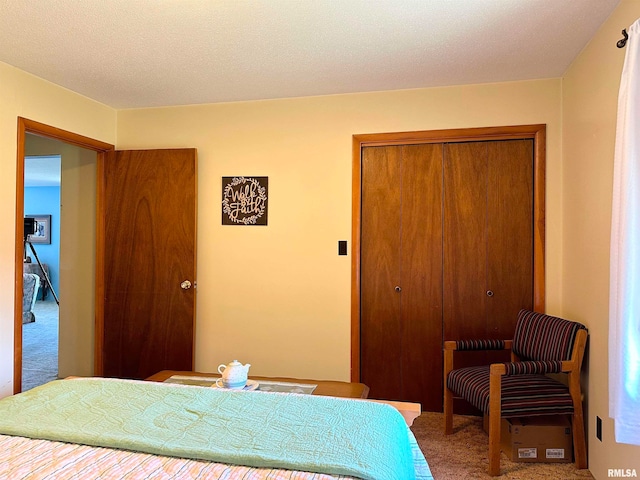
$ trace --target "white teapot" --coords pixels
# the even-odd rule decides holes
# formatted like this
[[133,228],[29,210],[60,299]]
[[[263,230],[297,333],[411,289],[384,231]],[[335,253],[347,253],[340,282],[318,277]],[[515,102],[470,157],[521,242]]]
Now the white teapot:
[[218,371],[223,377],[215,382],[218,387],[234,389],[240,389],[244,388],[247,382],[250,364],[243,365],[236,360],[234,360],[227,365],[222,364],[218,366]]

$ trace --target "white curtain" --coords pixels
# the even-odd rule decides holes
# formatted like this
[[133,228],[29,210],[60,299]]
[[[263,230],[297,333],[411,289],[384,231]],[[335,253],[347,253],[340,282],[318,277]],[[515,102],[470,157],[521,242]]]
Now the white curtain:
[[609,414],[615,421],[615,437],[617,442],[640,445],[640,18],[628,29],[629,37],[627,43],[618,101],[614,172],[610,272],[609,343]]

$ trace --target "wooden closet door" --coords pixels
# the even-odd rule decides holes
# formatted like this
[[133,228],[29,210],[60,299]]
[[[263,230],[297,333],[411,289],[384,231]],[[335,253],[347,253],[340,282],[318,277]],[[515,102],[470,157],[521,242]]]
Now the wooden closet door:
[[[447,340],[463,339],[512,338],[518,311],[522,308],[533,308],[533,146],[531,140],[506,141],[448,144],[445,149],[444,184],[445,211],[444,226],[444,333]],[[496,358],[491,356],[477,355],[469,363]]]
[[533,140],[511,140],[496,142],[487,142],[487,159],[489,187],[487,193],[488,222],[487,229],[487,288],[494,295],[487,299],[487,337],[505,339],[513,337],[518,312],[523,308],[533,309]]
[[446,144],[444,156],[444,221],[443,234],[444,256],[444,312],[443,319],[445,340],[453,340],[467,338],[486,338],[486,317],[485,312],[487,297],[486,293],[487,261],[487,183],[488,179],[486,146],[483,142]]
[[[424,411],[442,411],[442,341],[459,339],[512,338],[518,311],[533,306],[533,142],[529,140],[370,147],[362,149],[361,278],[361,312],[360,323],[361,381],[370,386],[370,397],[420,402]],[[457,357],[456,366],[474,365],[506,360],[497,352],[487,354],[474,352]]]
[[400,312],[400,295],[394,290],[400,281],[400,255],[401,219],[400,215],[401,201],[401,147],[370,147],[363,149],[362,159],[361,302],[361,381],[370,387],[370,398],[396,398],[402,388],[402,380],[399,374],[400,361],[398,354],[402,344],[402,334]]
[[363,150],[362,177],[361,306],[361,379],[370,387],[371,398],[400,399],[422,403],[424,409],[438,409],[441,404],[442,346],[442,144],[409,146],[369,147]]
[[441,411],[443,398],[442,381],[443,362],[442,355],[442,162],[443,144],[402,146],[402,165],[401,242],[400,256],[401,273],[400,288],[402,343],[399,351],[402,368],[402,399],[420,403],[425,411]]

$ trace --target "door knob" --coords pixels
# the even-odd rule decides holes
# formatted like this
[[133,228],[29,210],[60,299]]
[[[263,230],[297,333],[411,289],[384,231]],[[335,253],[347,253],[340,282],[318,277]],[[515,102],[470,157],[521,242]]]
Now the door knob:
[[489,290],[486,292],[487,296],[492,297],[494,294],[494,292],[490,290]]
[[397,286],[393,289],[397,292],[401,292],[401,290],[402,290],[400,286]]
[[192,285],[190,281],[188,280],[184,280],[180,285],[181,288],[185,290],[186,290],[190,289]]

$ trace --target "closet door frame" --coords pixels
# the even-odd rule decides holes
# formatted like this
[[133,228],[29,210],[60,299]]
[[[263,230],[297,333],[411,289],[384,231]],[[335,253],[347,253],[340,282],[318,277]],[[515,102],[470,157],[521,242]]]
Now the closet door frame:
[[360,242],[361,238],[362,180],[362,148],[373,146],[406,145],[429,143],[452,143],[456,142],[534,139],[534,145],[533,226],[533,305],[536,312],[544,312],[545,304],[545,182],[546,160],[546,125],[542,124],[527,125],[405,132],[362,134],[353,135],[352,146],[352,237],[351,322],[351,382],[360,382],[360,346],[361,280],[360,276],[361,260]]

